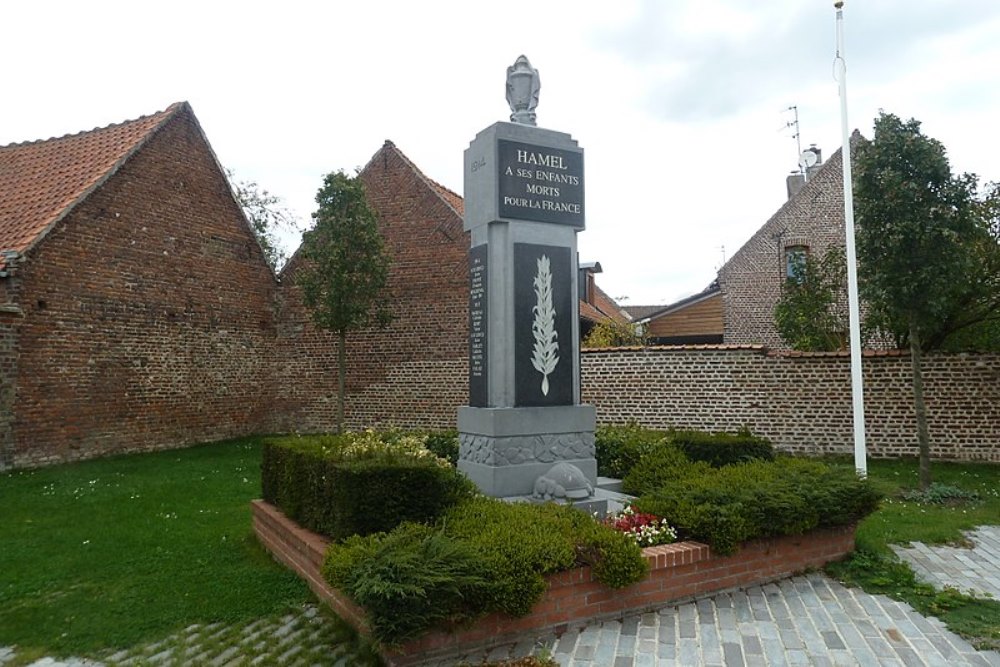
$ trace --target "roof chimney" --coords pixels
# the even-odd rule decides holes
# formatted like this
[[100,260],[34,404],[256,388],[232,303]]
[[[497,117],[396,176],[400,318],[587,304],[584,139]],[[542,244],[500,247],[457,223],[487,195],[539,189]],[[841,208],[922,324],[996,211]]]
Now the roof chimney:
[[799,170],[792,172],[786,179],[786,188],[789,199],[799,192],[808,180],[810,180],[822,166],[822,152],[815,144],[811,144],[810,147],[801,153],[799,161]]
[[790,199],[801,190],[805,183],[805,176],[801,172],[795,171],[786,177],[786,186],[788,198]]

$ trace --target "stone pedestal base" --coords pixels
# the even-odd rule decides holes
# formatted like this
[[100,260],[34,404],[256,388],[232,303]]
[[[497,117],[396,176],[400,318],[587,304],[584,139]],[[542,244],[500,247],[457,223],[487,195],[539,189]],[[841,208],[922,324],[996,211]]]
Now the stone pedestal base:
[[460,407],[458,417],[458,428],[460,435],[460,453],[458,467],[486,494],[494,497],[531,496],[537,478],[545,474],[555,463],[566,462],[575,465],[586,475],[592,485],[597,486],[597,466],[595,457],[594,434],[596,415],[593,405],[510,408],[488,408]]

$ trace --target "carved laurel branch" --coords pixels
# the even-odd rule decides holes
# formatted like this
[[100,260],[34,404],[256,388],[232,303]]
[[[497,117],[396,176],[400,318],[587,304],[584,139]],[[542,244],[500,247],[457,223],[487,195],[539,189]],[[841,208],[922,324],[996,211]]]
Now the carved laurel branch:
[[554,370],[559,361],[557,335],[555,327],[555,313],[552,301],[552,280],[549,258],[543,254],[537,261],[537,273],[533,282],[536,298],[536,304],[533,308],[532,332],[535,340],[532,359],[533,367],[543,375],[541,386],[542,393],[547,396],[549,387],[548,377]]

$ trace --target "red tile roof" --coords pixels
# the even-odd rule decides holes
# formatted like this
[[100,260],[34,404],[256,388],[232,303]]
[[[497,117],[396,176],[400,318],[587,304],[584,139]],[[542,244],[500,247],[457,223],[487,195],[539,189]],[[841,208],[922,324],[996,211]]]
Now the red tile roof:
[[611,297],[598,286],[595,281],[593,285],[594,289],[593,300],[593,305],[608,318],[623,323],[630,321],[630,315]]
[[433,180],[427,179],[434,188],[439,196],[449,203],[452,207],[460,216],[464,214],[464,201],[461,196],[449,189]]
[[583,300],[579,300],[579,313],[580,317],[589,321],[596,323],[598,323],[612,319],[607,315],[603,313],[594,306]]
[[179,110],[187,107],[187,103],[175,103],[166,110],[130,121],[52,139],[0,146],[0,250],[26,251],[73,208],[113,173],[160,127]]

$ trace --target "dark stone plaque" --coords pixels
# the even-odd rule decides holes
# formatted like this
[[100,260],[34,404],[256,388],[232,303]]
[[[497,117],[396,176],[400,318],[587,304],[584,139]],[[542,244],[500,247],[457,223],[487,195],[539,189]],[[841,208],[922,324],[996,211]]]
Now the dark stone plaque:
[[487,345],[488,291],[487,252],[488,246],[484,244],[471,249],[469,255],[470,279],[469,288],[469,405],[475,407],[486,407],[488,403],[488,352]]
[[497,145],[499,177],[499,216],[505,218],[565,224],[582,228],[584,224],[584,189],[583,156],[581,152],[553,148],[499,139]]
[[573,338],[572,320],[576,315],[573,306],[571,251],[567,247],[514,243],[514,264],[515,406],[537,406],[570,405],[574,403],[574,380],[576,353],[576,342]]

